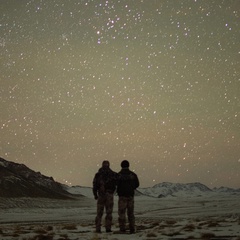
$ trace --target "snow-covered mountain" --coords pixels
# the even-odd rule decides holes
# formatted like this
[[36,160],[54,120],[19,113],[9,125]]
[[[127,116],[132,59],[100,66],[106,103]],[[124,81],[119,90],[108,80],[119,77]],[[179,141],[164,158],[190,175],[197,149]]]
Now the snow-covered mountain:
[[77,186],[70,186],[72,187],[65,185],[65,190],[74,195],[81,195],[91,198],[93,198],[93,192],[91,187]]
[[234,189],[227,187],[221,187],[217,188],[213,188],[214,193],[215,192],[222,193],[231,193],[229,194],[236,193],[240,193],[240,189]]
[[233,194],[240,194],[240,189],[235,189],[223,187],[210,189],[206,186],[205,185],[198,182],[194,183],[176,183],[165,182],[154,185],[153,187],[144,188],[140,188],[138,189],[142,194],[153,197],[157,197],[158,198],[171,196],[174,197],[184,197],[182,196],[193,197],[203,196],[220,193]]
[[[167,197],[191,197],[204,196],[208,195],[221,193],[225,194],[239,194],[240,196],[240,189],[236,189],[228,188],[224,187],[211,189],[204,185],[200,183],[189,183],[185,184],[177,183],[164,182],[153,186],[154,187],[142,188],[138,188],[135,193],[135,196],[146,196],[158,198]],[[65,186],[67,191],[68,191],[72,194],[78,194],[91,198],[93,198],[92,188],[90,187],[75,186],[69,187],[70,186]]]
[[[90,187],[74,186],[70,187],[57,182],[51,177],[44,176],[39,172],[33,171],[23,164],[19,164],[0,158],[0,197],[36,197],[59,198],[65,198],[83,196],[93,198],[92,188]],[[226,187],[215,188],[211,189],[200,183],[189,183],[185,184],[181,183],[176,183],[165,182],[154,185],[153,187],[139,188],[135,191],[135,196],[146,196],[158,198],[165,197],[177,197],[184,196],[190,197],[203,196],[213,194],[240,194],[240,189],[234,189]]]
[[212,192],[213,191],[206,186],[200,183],[186,183],[188,184],[176,183],[164,182],[155,185],[152,187],[144,188],[140,188],[139,191],[143,194],[149,196],[156,197],[161,198],[159,197],[174,196],[187,196],[185,195],[192,196],[196,196]]
[[63,188],[62,184],[55,182],[53,178],[42,175],[40,172],[36,172],[30,169],[23,164],[19,164],[0,158],[0,197],[36,197],[59,198],[68,198],[72,195]]

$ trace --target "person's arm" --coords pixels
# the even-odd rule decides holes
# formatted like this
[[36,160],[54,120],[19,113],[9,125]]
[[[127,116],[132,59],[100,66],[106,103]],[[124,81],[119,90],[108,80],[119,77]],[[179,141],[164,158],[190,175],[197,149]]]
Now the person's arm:
[[95,199],[97,200],[98,198],[98,193],[97,195],[98,190],[97,183],[97,174],[96,174],[93,180],[93,194]]

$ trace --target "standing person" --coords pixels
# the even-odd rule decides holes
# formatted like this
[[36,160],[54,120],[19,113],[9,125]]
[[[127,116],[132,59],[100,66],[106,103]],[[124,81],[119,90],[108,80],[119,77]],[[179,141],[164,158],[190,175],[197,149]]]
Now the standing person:
[[117,173],[111,170],[109,161],[106,160],[102,162],[102,166],[96,174],[93,180],[93,192],[94,196],[97,201],[97,215],[95,219],[96,231],[96,232],[101,233],[101,223],[104,210],[104,207],[106,212],[105,223],[106,232],[111,232],[112,218],[113,205],[114,205],[113,197],[116,187],[117,181],[117,177],[118,177]]
[[118,204],[119,226],[121,232],[126,232],[126,209],[128,218],[130,234],[135,233],[135,226],[134,205],[134,195],[135,189],[139,187],[139,181],[137,175],[133,172],[129,170],[129,163],[127,160],[123,160],[121,163],[122,170],[119,173],[118,183],[117,186],[117,191],[119,198]]

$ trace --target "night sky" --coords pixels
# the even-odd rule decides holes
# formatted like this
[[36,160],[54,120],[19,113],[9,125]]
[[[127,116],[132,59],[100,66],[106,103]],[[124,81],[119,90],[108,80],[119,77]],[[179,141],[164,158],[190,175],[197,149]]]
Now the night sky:
[[71,185],[92,186],[92,179],[105,159],[109,160],[113,171],[120,171],[120,164],[123,159],[129,159],[131,169],[137,173],[142,187],[152,186],[161,182],[176,182],[181,183],[200,182],[210,187],[226,186],[240,189],[240,5],[240,0],[79,0],[7,0],[0,3],[0,67],[1,71],[0,106],[0,156],[7,160],[25,164],[33,170],[52,177],[57,181]]

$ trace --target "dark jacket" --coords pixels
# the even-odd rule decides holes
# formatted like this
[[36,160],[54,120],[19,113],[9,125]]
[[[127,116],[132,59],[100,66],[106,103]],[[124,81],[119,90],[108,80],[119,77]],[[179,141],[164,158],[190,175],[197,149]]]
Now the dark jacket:
[[99,169],[99,170],[95,175],[94,179],[93,180],[93,193],[95,197],[104,195],[107,193],[111,193],[113,194],[116,189],[118,174],[110,169],[111,168],[103,168],[103,167]]
[[139,187],[139,181],[137,175],[133,172],[128,169],[128,168],[124,168],[117,174],[119,175],[118,177],[117,192],[119,196],[129,197],[134,196],[135,189]]

